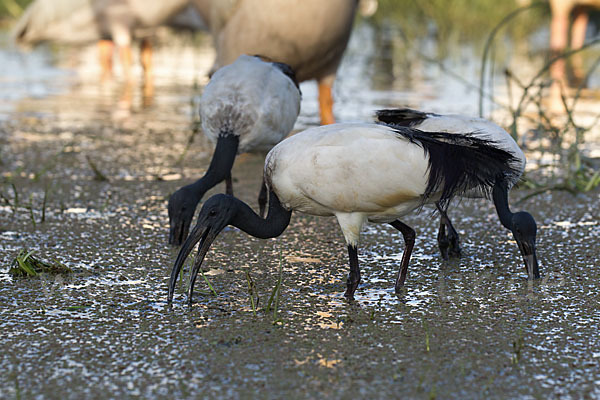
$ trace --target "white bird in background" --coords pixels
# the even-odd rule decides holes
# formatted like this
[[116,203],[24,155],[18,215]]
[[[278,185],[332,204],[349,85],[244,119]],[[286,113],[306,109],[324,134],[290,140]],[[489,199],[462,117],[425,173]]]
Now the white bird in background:
[[[227,190],[231,195],[231,170],[236,154],[248,152],[266,152],[286,137],[293,128],[300,110],[301,94],[293,71],[287,64],[264,61],[258,57],[242,55],[235,62],[216,71],[203,92],[199,107],[203,131],[210,140],[217,144],[209,167],[205,175],[194,183],[181,188],[171,195],[168,206],[170,224],[169,243],[179,245],[186,239],[197,204],[206,192],[223,180],[227,180]],[[259,198],[260,213],[263,214],[266,203],[266,188],[263,181]]]
[[395,285],[398,292],[404,284],[415,237],[415,231],[398,219],[426,203],[437,202],[443,205],[454,196],[476,191],[492,195],[502,222],[510,225],[523,255],[530,278],[539,277],[535,248],[535,222],[529,214],[523,212],[514,214],[508,208],[506,182],[514,180],[519,173],[514,164],[518,161],[507,151],[497,148],[494,142],[468,134],[451,134],[440,132],[423,132],[414,128],[376,124],[336,124],[309,129],[284,140],[270,151],[265,162],[264,175],[269,191],[269,210],[266,220],[260,217],[247,205],[234,197],[223,194],[213,196],[204,203],[196,225],[180,251],[171,273],[168,301],[172,301],[176,281],[183,263],[197,242],[201,242],[190,276],[188,300],[191,304],[194,282],[210,245],[225,226],[232,225],[255,237],[268,238],[279,236],[288,226],[292,211],[299,211],[309,215],[336,216],[348,246],[350,270],[345,297],[352,299],[360,281],[357,250],[361,228],[365,222],[388,223],[402,232],[405,242],[405,249]]
[[[425,131],[442,132],[473,135],[475,137],[494,142],[496,147],[510,153],[516,159],[513,165],[517,174],[513,175],[511,179],[505,180],[509,191],[518,181],[524,171],[526,163],[525,155],[508,132],[491,121],[480,118],[460,115],[439,115],[405,108],[401,109],[381,110],[377,112],[377,120],[391,125],[409,127]],[[447,214],[447,208],[436,204],[441,216],[437,240],[443,259],[459,258],[461,253],[459,242],[459,236]],[[467,193],[461,195],[465,197],[477,197],[480,193]]]
[[175,27],[190,29],[200,29],[204,26],[197,10],[189,5],[190,0],[35,0],[27,8],[13,29],[13,35],[17,43],[23,45],[33,45],[46,41],[52,41],[72,44],[99,41],[100,62],[103,76],[107,78],[112,72],[112,64],[113,42],[117,46],[125,77],[130,79],[132,59],[131,44],[134,37],[142,38],[140,57],[146,80],[150,79],[152,72],[151,46],[150,37],[153,29],[162,25],[171,25]]

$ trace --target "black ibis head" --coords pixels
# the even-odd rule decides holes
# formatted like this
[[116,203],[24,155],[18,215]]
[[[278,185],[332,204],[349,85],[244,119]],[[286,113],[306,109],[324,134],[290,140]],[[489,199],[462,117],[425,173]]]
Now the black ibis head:
[[536,234],[537,228],[536,223],[531,214],[521,211],[512,215],[512,232],[523,258],[529,279],[536,279],[540,277],[538,263],[536,253]]
[[190,185],[181,188],[172,194],[169,199],[168,206],[168,210],[170,226],[169,237],[169,244],[177,246],[181,245],[183,241],[187,236],[189,231],[196,207],[199,200],[195,192]]
[[223,194],[217,194],[208,199],[203,205],[198,217],[198,221],[180,250],[177,258],[173,267],[170,279],[168,301],[171,302],[173,297],[175,284],[183,264],[196,244],[200,242],[198,253],[191,271],[188,292],[188,301],[191,305],[194,284],[204,258],[213,242],[221,231],[234,219],[238,208],[234,197]]

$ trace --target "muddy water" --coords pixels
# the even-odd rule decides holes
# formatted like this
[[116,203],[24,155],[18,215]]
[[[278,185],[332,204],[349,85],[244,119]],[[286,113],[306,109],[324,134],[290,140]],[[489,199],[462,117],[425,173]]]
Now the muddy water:
[[[167,246],[166,198],[178,187],[201,175],[209,164],[211,149],[199,135],[179,163],[190,135],[194,75],[187,81],[158,79],[152,101],[145,101],[143,88],[136,84],[129,92],[120,85],[75,84],[58,95],[18,101],[0,127],[1,193],[12,203],[0,206],[0,393],[2,398],[183,397],[238,398],[262,397],[358,398],[593,398],[600,397],[600,314],[598,305],[600,220],[597,210],[599,190],[576,196],[558,192],[541,195],[512,208],[530,210],[538,221],[538,245],[543,280],[529,283],[510,234],[501,227],[489,201],[462,202],[450,211],[462,237],[463,259],[446,264],[440,260],[435,239],[437,222],[428,209],[404,220],[418,232],[405,293],[394,295],[393,284],[403,250],[402,236],[391,227],[371,224],[364,230],[359,255],[363,280],[352,305],[343,300],[348,259],[342,235],[333,219],[294,214],[289,228],[280,238],[263,241],[227,228],[212,247],[205,263],[216,297],[201,277],[197,280],[194,306],[185,306],[185,282],[178,286],[172,308],[166,304],[167,279],[177,251]],[[338,85],[336,112],[341,120],[364,120],[379,106],[404,102],[418,105],[429,96],[440,111],[455,111],[460,105],[444,99],[443,82],[432,73],[413,88],[375,89],[359,63],[369,31],[360,30],[353,42]],[[4,272],[20,248],[35,249],[41,257],[57,259],[75,269],[73,275],[16,280]],[[262,165],[260,155],[239,156],[233,169],[235,194],[255,207]],[[316,124],[314,86],[306,84],[299,128]],[[264,311],[282,269],[282,282],[277,313]],[[253,280],[259,300],[255,316],[248,291],[247,275]],[[172,74],[167,58],[157,55],[163,76]],[[44,193],[48,193],[44,224],[40,223]],[[15,184],[19,199],[17,210],[9,181]],[[96,180],[93,164],[109,181]],[[516,189],[511,195],[515,201],[527,193]],[[217,186],[207,196],[224,189]]]

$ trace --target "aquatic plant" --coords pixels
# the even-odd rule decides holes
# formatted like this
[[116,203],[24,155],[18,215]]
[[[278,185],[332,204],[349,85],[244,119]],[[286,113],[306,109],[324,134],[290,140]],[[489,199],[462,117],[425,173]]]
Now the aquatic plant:
[[86,160],[88,164],[94,173],[94,180],[103,182],[108,181],[109,181],[109,178],[102,172],[100,170],[92,159],[87,155],[86,156]]
[[27,251],[23,249],[18,252],[18,253],[13,260],[8,271],[9,274],[14,276],[33,277],[42,273],[57,274],[63,274],[73,272],[70,268],[55,259],[51,262],[40,259],[33,256],[34,251]]
[[[256,308],[259,302],[259,297],[256,291],[256,287],[250,275],[250,273],[247,269],[246,273],[246,277],[248,285],[248,293],[254,317],[255,315],[256,317]],[[256,298],[256,303],[255,300],[255,296]]]
[[210,290],[214,296],[216,296],[218,295],[216,291],[204,273],[202,269],[200,269],[200,273],[204,280],[207,284]]
[[279,256],[279,261],[278,280],[275,286],[272,291],[269,299],[265,308],[265,312],[268,313],[273,309],[273,324],[277,324],[283,321],[278,317],[278,312],[280,297],[281,288],[283,273],[283,259],[282,254],[280,249]]
[[[592,190],[600,185],[600,170],[598,164],[584,154],[582,150],[586,135],[600,120],[600,113],[588,127],[577,124],[574,119],[575,109],[585,84],[600,65],[600,56],[592,63],[571,99],[567,99],[565,88],[561,87],[561,100],[564,111],[564,117],[556,117],[543,101],[547,98],[548,91],[552,83],[548,78],[548,74],[553,64],[570,58],[580,53],[600,44],[600,37],[596,37],[577,49],[566,51],[550,58],[528,82],[524,82],[508,69],[504,73],[510,102],[504,106],[513,118],[508,132],[521,143],[525,145],[525,134],[519,131],[519,123],[522,118],[528,119],[529,131],[550,140],[551,146],[549,147],[541,141],[537,149],[542,153],[550,152],[555,156],[553,162],[538,166],[539,170],[546,169],[548,179],[535,181],[525,180],[525,185],[534,191],[518,201],[520,202],[547,191],[563,190],[573,194]],[[501,20],[492,30],[487,39],[481,62],[481,75],[479,89],[479,115],[483,116],[483,98],[489,98],[496,104],[500,104],[486,90],[486,73],[490,73],[487,81],[491,82],[494,74],[493,68],[487,71],[488,57],[499,30],[507,25],[526,11],[542,6],[547,7],[545,2],[535,2],[528,6],[516,9]],[[513,90],[515,86],[520,92],[520,96],[513,102]],[[527,116],[524,110],[529,110]]]
[[513,364],[517,364],[521,359],[522,355],[522,351],[524,347],[524,338],[523,333],[521,329],[519,329],[517,336],[517,337],[513,342],[512,341],[513,353],[511,357],[511,363]]
[[428,352],[430,352],[430,338],[428,325],[424,317],[423,317],[422,321],[422,325],[425,335],[425,350]]

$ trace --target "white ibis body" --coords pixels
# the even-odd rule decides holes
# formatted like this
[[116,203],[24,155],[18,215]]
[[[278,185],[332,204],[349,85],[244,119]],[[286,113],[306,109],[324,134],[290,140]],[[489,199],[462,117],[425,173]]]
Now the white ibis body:
[[[511,153],[515,159],[514,166],[517,173],[505,181],[508,190],[517,183],[525,168],[526,160],[525,156],[515,141],[508,132],[493,122],[481,118],[459,115],[444,115],[423,112],[406,108],[402,109],[383,110],[377,111],[377,120],[391,125],[410,127],[425,131],[445,132],[455,134],[468,134],[486,140],[494,142],[496,147]],[[441,216],[440,226],[438,234],[438,243],[443,259],[460,258],[459,236],[446,213],[447,209],[438,206]],[[478,197],[479,193],[467,193],[461,195],[465,197]]]
[[288,226],[292,211],[337,218],[347,243],[350,261],[350,271],[345,296],[352,299],[360,280],[357,251],[361,229],[365,222],[388,223],[402,232],[405,242],[405,249],[395,285],[396,292],[404,285],[415,236],[415,231],[398,219],[427,203],[437,201],[444,205],[450,198],[468,191],[492,192],[500,204],[505,193],[499,187],[505,177],[512,179],[517,172],[514,168],[515,159],[510,153],[495,147],[493,142],[467,135],[425,132],[407,127],[396,127],[373,124],[335,124],[306,130],[283,141],[272,149],[266,158],[264,174],[269,190],[269,211],[266,219],[262,219],[240,200],[228,195],[216,195],[207,200],[203,206],[196,225],[180,251],[171,274],[169,297],[171,302],[176,280],[183,263],[197,242],[201,242],[190,278],[188,299],[191,303],[193,287],[197,273],[210,246],[220,231],[227,225],[232,225],[255,237],[266,238],[279,236]]
[[[197,204],[208,190],[224,180],[228,179],[228,192],[231,192],[230,173],[236,154],[247,152],[266,152],[286,137],[292,129],[299,113],[301,96],[293,71],[286,64],[264,61],[257,57],[242,55],[234,63],[224,67],[215,72],[203,93],[200,103],[200,112],[203,130],[206,136],[217,144],[207,173],[199,180],[178,190],[170,197],[168,207],[170,223],[169,243],[179,245],[186,239]],[[262,215],[266,200],[266,189],[263,184],[259,201]]]
[[357,7],[358,0],[192,0],[210,27],[216,52],[215,69],[231,63],[241,54],[259,54],[290,65],[295,72],[299,81],[317,79],[319,86],[319,98],[322,123],[334,123],[334,118],[332,110],[333,100],[331,90],[336,74],[349,39]]

